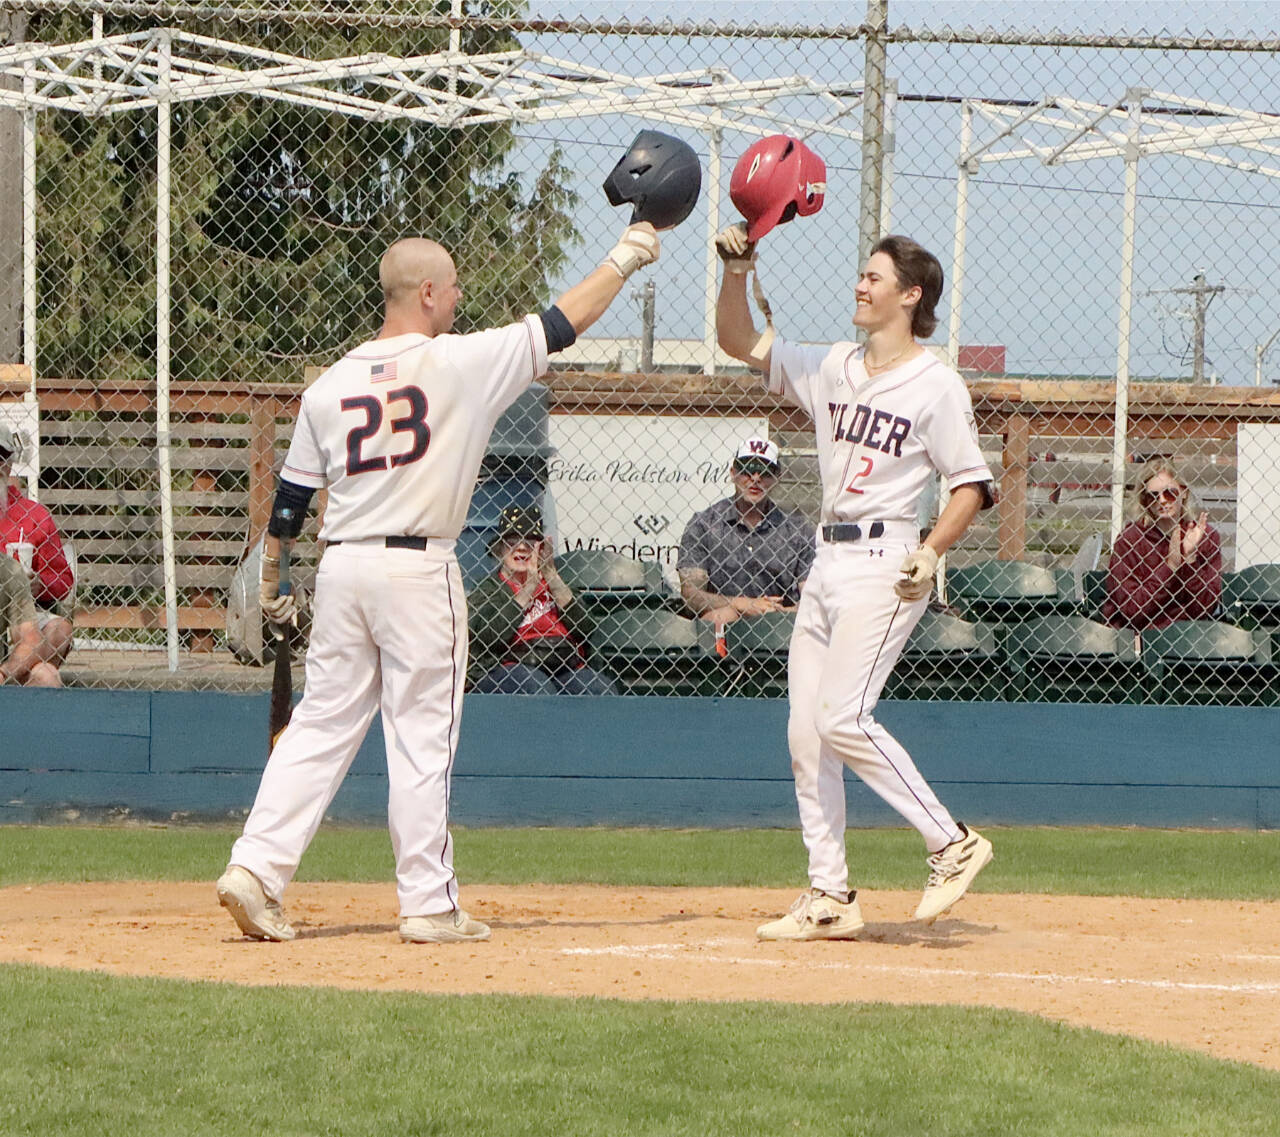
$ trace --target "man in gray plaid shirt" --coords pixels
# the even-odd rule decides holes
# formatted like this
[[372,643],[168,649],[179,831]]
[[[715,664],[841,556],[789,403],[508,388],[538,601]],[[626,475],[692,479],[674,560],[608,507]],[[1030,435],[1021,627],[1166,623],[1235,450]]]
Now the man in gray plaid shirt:
[[781,471],[777,444],[756,436],[742,441],[731,464],[735,495],[693,515],[681,539],[677,568],[684,601],[697,616],[722,624],[767,612],[794,610],[815,555],[814,529],[800,514],[784,510],[768,499]]

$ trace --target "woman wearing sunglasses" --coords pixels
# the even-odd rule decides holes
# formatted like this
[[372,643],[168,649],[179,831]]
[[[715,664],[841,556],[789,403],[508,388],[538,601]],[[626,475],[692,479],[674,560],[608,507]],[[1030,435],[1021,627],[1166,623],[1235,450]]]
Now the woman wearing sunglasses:
[[1139,630],[1164,627],[1177,621],[1213,618],[1221,602],[1222,558],[1219,533],[1209,524],[1206,511],[1194,511],[1191,493],[1169,459],[1154,459],[1144,465],[1135,486],[1130,510],[1137,515],[1122,531],[1114,546],[1108,571],[1104,618],[1112,625]]

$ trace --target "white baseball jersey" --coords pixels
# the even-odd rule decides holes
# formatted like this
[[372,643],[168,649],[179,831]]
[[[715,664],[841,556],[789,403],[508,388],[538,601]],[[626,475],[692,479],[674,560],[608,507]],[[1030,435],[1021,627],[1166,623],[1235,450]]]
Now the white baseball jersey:
[[[381,710],[389,780],[388,812],[402,916],[433,915],[458,907],[448,820],[450,780],[459,737],[467,653],[466,603],[461,573],[451,547],[463,525],[490,433],[499,415],[547,366],[547,344],[541,319],[531,316],[514,325],[464,336],[410,334],[363,343],[327,371],[306,391],[282,476],[290,482],[330,491],[321,535],[330,542],[317,571],[304,696],[272,752],[243,834],[233,847],[231,861],[251,871],[274,899],[280,899],[353,759],[374,715]],[[425,548],[387,547],[385,537],[431,537]]]
[[960,828],[915,766],[910,754],[874,717],[880,693],[911,633],[927,607],[927,598],[904,602],[894,590],[904,556],[917,546],[916,503],[936,469],[951,488],[992,479],[979,449],[970,396],[958,374],[927,353],[873,378],[863,368],[863,347],[850,342],[809,348],[774,340],[767,389],[796,403],[813,417],[823,488],[821,522],[883,522],[875,537],[868,525],[855,540],[822,541],[801,598],[789,652],[789,741],[797,801],[813,887],[839,894],[847,890],[845,767],[851,770],[919,831],[932,852],[962,837]]
[[404,335],[362,343],[325,372],[307,389],[282,473],[284,479],[303,486],[330,489],[320,537],[331,542],[400,535],[453,539],[461,532],[492,428],[504,410],[547,368],[547,344],[541,318],[530,315],[517,324],[467,335]]
[[936,469],[952,491],[961,484],[991,481],[992,475],[980,451],[970,395],[959,375],[928,352],[872,378],[863,368],[863,346],[848,342],[818,347],[794,345],[777,338],[772,345],[771,368],[765,384],[772,393],[785,396],[810,414],[815,424],[816,441],[823,491],[821,522],[914,521],[916,503]]

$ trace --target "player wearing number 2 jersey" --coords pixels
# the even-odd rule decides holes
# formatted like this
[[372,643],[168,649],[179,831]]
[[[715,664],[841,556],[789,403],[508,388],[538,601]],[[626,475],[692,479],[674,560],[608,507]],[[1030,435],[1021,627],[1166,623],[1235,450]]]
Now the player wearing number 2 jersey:
[[353,349],[306,391],[282,474],[264,549],[263,609],[274,621],[290,619],[295,600],[278,589],[278,550],[297,536],[314,489],[328,488],[322,536],[327,545],[318,570],[304,696],[269,758],[251,814],[218,886],[218,898],[249,937],[285,941],[295,935],[281,908],[281,898],[378,709],[382,714],[389,779],[389,824],[395,856],[402,939],[418,942],[486,940],[490,929],[461,910],[447,825],[450,781],[459,732],[467,654],[466,601],[454,550],[493,425],[520,393],[547,369],[548,354],[565,348],[603,313],[633,271],[657,259],[660,244],[651,224],[631,225],[603,263],[544,313],[505,327],[467,335],[449,335],[461,290],[450,254],[431,240],[409,239],[391,245],[380,265],[386,319],[378,337]]
[[[800,604],[789,654],[789,746],[811,885],[786,915],[757,929],[762,940],[853,939],[864,927],[846,865],[844,766],[848,766],[922,834],[929,854],[929,878],[915,917],[930,922],[955,903],[992,855],[989,841],[951,818],[902,746],[873,717],[878,697],[903,647],[926,607],[938,559],[968,527],[980,508],[991,503],[991,474],[981,455],[969,396],[960,377],[915,341],[933,331],[943,275],[936,258],[908,238],[888,237],[876,244],[856,287],[854,323],[868,334],[866,342],[810,348],[758,336],[746,302],[745,278],[755,258],[743,226],[731,226],[715,239],[726,266],[716,317],[720,344],[730,354],[766,371],[768,389],[795,403],[813,418],[823,490],[816,559]],[[951,497],[931,532],[917,548],[916,502],[936,470],[943,476]]]

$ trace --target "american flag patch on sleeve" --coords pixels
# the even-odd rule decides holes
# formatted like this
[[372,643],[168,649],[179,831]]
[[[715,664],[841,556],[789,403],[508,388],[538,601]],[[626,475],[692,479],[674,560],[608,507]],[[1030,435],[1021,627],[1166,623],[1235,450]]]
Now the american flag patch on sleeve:
[[391,360],[372,364],[370,368],[370,379],[374,382],[395,380],[397,376],[397,364],[395,360]]

